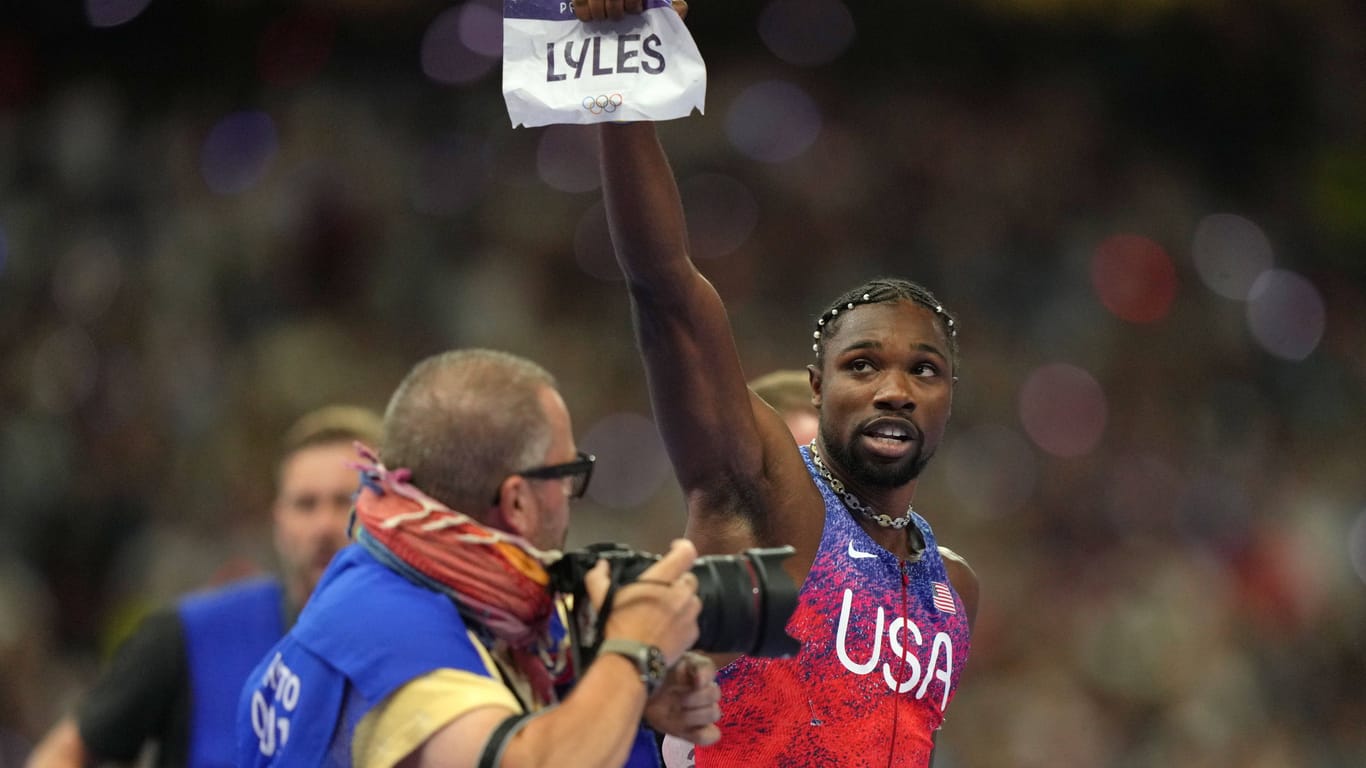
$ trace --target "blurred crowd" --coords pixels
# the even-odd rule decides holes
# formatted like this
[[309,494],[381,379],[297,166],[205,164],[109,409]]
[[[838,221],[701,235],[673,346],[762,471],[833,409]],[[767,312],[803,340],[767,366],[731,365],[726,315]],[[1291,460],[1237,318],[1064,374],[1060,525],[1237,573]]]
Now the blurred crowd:
[[[929,284],[961,319],[962,366],[948,438],[921,483],[916,508],[980,574],[984,596],[970,663],[939,740],[939,768],[1014,766],[1366,766],[1366,6],[1341,0],[1232,3],[985,0],[896,4],[803,0],[718,4],[697,1],[688,19],[710,71],[706,115],[664,124],[700,263],[728,303],[750,375],[808,364],[815,315],[829,298],[875,274],[903,275]],[[419,357],[454,345],[502,347],[540,361],[560,378],[581,444],[600,458],[591,494],[576,507],[571,545],[610,539],[657,551],[682,530],[682,503],[654,428],[598,194],[593,133],[584,127],[511,128],[498,91],[497,3],[89,2],[83,10],[35,2],[0,20],[0,728],[0,767],[14,765],[78,695],[137,618],[180,593],[271,567],[268,505],[278,436],[303,410],[336,401],[378,408]]]

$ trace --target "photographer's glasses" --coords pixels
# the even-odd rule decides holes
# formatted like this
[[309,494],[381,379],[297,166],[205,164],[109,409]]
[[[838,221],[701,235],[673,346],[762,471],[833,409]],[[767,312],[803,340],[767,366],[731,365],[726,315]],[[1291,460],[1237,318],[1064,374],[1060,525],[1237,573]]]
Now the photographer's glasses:
[[579,451],[575,460],[569,462],[532,468],[515,473],[527,478],[540,479],[549,479],[572,478],[572,483],[569,492],[570,498],[581,498],[585,493],[592,475],[595,459],[594,455]]

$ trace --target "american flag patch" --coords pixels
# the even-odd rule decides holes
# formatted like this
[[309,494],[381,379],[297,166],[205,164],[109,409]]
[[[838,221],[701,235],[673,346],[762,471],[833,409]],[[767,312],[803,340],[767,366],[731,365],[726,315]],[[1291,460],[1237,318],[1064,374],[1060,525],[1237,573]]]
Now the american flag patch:
[[933,601],[935,608],[941,612],[952,614],[957,614],[956,606],[952,592],[947,584],[942,582],[931,582]]

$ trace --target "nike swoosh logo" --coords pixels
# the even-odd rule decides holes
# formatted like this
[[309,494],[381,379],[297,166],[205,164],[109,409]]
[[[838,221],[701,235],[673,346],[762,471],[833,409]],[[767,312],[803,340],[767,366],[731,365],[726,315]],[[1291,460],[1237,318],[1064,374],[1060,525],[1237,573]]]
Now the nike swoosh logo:
[[852,541],[850,541],[848,545],[848,554],[850,558],[858,559],[869,558],[873,558],[877,557],[876,553],[870,552],[866,552],[856,549]]

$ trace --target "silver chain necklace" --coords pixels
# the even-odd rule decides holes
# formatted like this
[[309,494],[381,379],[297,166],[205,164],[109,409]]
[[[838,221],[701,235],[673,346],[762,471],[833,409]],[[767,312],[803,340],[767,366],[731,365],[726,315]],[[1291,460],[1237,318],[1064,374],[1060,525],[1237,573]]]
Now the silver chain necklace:
[[818,472],[836,494],[840,497],[847,508],[870,519],[882,527],[900,529],[907,527],[911,522],[914,510],[912,505],[908,505],[905,514],[898,518],[875,512],[855,495],[846,490],[842,482],[833,476],[824,464],[814,438],[809,445],[814,464]]

